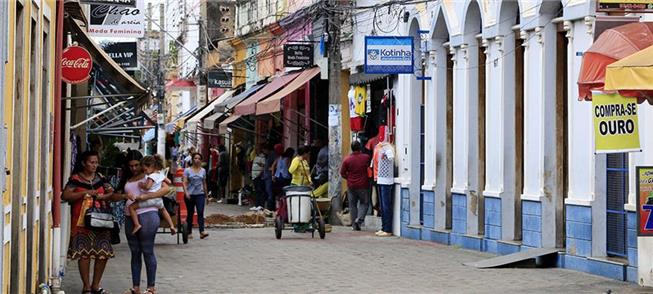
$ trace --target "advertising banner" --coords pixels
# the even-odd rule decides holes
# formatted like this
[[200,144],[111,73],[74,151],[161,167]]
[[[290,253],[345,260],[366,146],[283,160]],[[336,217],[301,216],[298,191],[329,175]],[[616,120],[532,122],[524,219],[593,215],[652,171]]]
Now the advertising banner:
[[636,182],[637,188],[636,193],[638,230],[637,235],[640,236],[653,236],[653,219],[652,215],[653,209],[653,166],[638,166],[636,169]]
[[84,82],[89,79],[93,64],[92,58],[90,54],[85,48],[78,46],[69,46],[62,51],[61,67],[62,79],[65,82],[71,84],[76,84]]
[[85,4],[89,4],[108,5],[121,6],[136,7],[136,4],[137,0],[80,0],[80,3]]
[[595,140],[595,153],[612,153],[635,152],[641,151],[640,146],[637,109],[637,98],[632,98],[624,97],[617,94],[608,94],[597,92],[593,92],[592,97],[592,108],[594,124]]
[[386,36],[365,36],[365,73],[372,74],[414,74],[414,46],[412,37]]
[[103,50],[120,66],[125,69],[133,69],[137,68],[138,64],[137,53],[137,42],[120,42],[118,43],[109,43],[103,46]]
[[91,36],[100,37],[138,38],[143,37],[145,28],[144,23],[144,5],[145,1],[137,1],[136,7],[104,5],[90,5],[90,14],[88,18],[89,22],[88,31]]
[[221,70],[213,70],[208,72],[207,77],[207,84],[209,88],[232,88],[232,74]]
[[653,12],[653,0],[598,0],[597,11],[600,12],[628,12],[645,13],[649,13]]
[[314,64],[314,48],[312,44],[284,44],[284,67],[299,67],[303,68],[310,67]]

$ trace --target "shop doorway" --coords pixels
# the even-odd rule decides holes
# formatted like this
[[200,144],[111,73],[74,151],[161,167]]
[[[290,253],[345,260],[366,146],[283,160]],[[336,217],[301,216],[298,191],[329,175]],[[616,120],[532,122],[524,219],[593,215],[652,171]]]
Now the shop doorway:
[[[557,159],[557,180],[556,188],[558,196],[555,201],[556,217],[556,246],[564,249],[566,236],[565,227],[565,215],[564,202],[568,195],[569,179],[568,172],[569,168],[568,127],[569,123],[568,114],[569,110],[568,105],[569,101],[568,90],[568,53],[569,40],[566,36],[566,32],[561,25],[558,25],[556,36],[556,93],[557,100],[556,107],[556,123]],[[562,7],[559,3],[558,17],[562,17]]]
[[607,201],[606,205],[607,211],[606,230],[607,236],[607,254],[610,256],[623,257],[627,257],[626,236],[626,212],[624,208],[629,190],[628,179],[629,175],[628,166],[629,166],[628,153],[616,153],[612,154],[607,154],[607,178],[606,197]]

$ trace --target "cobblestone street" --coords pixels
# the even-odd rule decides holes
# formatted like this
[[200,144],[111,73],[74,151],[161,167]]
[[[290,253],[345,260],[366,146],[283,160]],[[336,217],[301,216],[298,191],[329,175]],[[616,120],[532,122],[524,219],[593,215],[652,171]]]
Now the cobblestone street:
[[[353,232],[343,227],[335,227],[333,233],[327,234],[326,240],[311,239],[309,234],[297,234],[285,230],[282,240],[275,240],[273,228],[255,229],[209,229],[210,236],[207,240],[193,239],[186,245],[176,245],[176,238],[162,234],[158,236],[156,248],[158,263],[157,285],[160,293],[301,293],[316,292],[339,293],[563,293],[606,293],[609,289],[614,293],[653,293],[651,289],[641,288],[634,284],[626,283],[564,269],[497,269],[481,270],[463,266],[464,262],[479,260],[491,256],[486,254],[428,242],[407,240],[395,237],[379,239],[370,232]],[[129,251],[123,235],[123,243],[115,247],[117,257],[110,261],[103,279],[103,287],[113,293],[121,293],[130,287]],[[76,264],[69,262],[64,284],[65,293],[79,293],[80,282]],[[241,208],[229,204],[227,212],[221,209],[222,213],[237,213]],[[211,204],[209,214],[216,211],[216,204]]]

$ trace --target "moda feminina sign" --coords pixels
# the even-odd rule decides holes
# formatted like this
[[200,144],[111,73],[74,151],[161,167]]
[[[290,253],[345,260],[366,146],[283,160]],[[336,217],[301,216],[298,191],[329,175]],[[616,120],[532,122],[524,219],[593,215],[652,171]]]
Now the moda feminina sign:
[[88,31],[90,35],[98,37],[110,37],[133,38],[139,38],[144,36],[144,1],[136,1],[136,7],[109,5],[90,5],[90,10]]

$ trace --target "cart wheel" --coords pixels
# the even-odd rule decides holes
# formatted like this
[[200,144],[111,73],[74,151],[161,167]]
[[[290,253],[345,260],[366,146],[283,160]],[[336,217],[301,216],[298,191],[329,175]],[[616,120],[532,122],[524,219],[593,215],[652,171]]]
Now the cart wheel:
[[318,228],[319,232],[320,239],[324,239],[326,234],[325,223],[325,222],[323,218],[319,218]]
[[282,233],[282,232],[284,225],[283,220],[280,218],[282,217],[277,216],[275,219],[275,233],[276,239],[281,239]]
[[186,224],[181,224],[180,227],[180,231],[182,236],[182,240],[184,244],[187,244],[188,242],[188,232]]

